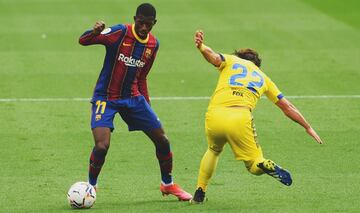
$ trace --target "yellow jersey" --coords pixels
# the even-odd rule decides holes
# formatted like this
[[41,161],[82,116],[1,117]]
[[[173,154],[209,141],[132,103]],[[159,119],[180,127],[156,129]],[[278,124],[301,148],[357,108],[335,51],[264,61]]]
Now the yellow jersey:
[[242,106],[248,106],[251,110],[255,108],[257,102],[263,93],[274,103],[284,97],[277,87],[268,76],[261,71],[253,62],[243,59],[233,55],[220,54],[223,60],[223,61],[219,67],[220,74],[217,86],[211,98],[208,109],[215,107]]

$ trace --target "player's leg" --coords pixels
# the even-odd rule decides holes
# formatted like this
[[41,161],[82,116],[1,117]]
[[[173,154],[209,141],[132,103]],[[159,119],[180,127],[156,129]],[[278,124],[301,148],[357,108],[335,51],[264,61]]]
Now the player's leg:
[[222,121],[222,112],[217,111],[213,112],[208,112],[206,116],[206,121],[205,126],[207,138],[208,148],[202,158],[200,165],[196,190],[192,199],[190,203],[198,204],[203,203],[205,199],[205,195],[209,182],[213,175],[216,169],[219,158],[224,146],[226,143],[226,139],[223,135],[222,127],[224,123]]
[[[222,148],[218,148],[221,146],[209,146],[207,150],[203,156],[201,161],[200,164],[199,174],[198,175],[197,188],[191,201],[191,203],[200,204],[198,203],[203,203],[205,199],[205,194],[210,180],[215,172],[218,163],[219,157],[222,151]],[[224,146],[225,142],[222,142],[222,146]]]
[[264,159],[262,158],[258,158],[256,159],[255,159],[244,161],[245,166],[250,173],[254,175],[260,175],[264,174],[264,171],[256,165],[258,165],[260,163],[264,162]]
[[161,174],[161,179],[162,179],[160,187],[160,191],[165,195],[171,194],[176,196],[179,200],[186,201],[192,198],[191,194],[188,193],[182,189],[178,185],[173,183],[173,179],[171,174],[172,172],[173,155],[170,148],[170,144],[168,139],[165,134],[164,130],[161,128],[158,128],[147,131],[143,131],[151,140],[155,146],[156,154],[159,163]]
[[245,165],[249,172],[255,175],[260,175],[264,173],[263,170],[258,167],[257,168],[257,164],[264,161],[263,154],[260,146],[257,142],[257,138],[256,129],[253,120],[251,112],[248,108],[240,107],[232,107],[227,110],[233,115],[228,121],[227,134],[227,138],[234,154],[235,158],[240,161],[244,161]]
[[98,177],[104,163],[107,152],[109,148],[110,144],[111,131],[113,130],[113,120],[116,110],[112,109],[111,104],[105,101],[94,101],[92,108],[92,113],[91,126],[95,145],[90,155],[89,169],[88,174],[90,184],[96,187]]
[[250,159],[251,160],[246,160],[244,161],[245,165],[249,172],[255,175],[261,175],[265,173],[273,177],[285,185],[290,186],[292,183],[292,181],[290,173],[286,170],[282,168],[270,159],[264,159],[262,156],[261,148],[259,147],[260,148],[261,156],[257,155],[253,155],[253,153],[248,155]]
[[167,185],[173,184],[173,179],[171,174],[172,170],[172,165],[173,161],[172,158],[172,154],[169,141],[165,134],[163,129],[161,128],[156,128],[158,129],[153,129],[148,131],[144,131],[145,134],[150,138],[153,143],[155,147],[155,152],[159,163],[161,174],[161,180],[162,184]]
[[158,160],[161,174],[161,182],[160,189],[164,196],[170,194],[177,196],[181,200],[188,200],[192,198],[191,194],[190,194],[183,190],[176,184],[173,183],[172,170],[173,158],[173,154],[171,150],[170,143],[158,118],[147,102],[143,96],[138,96],[130,99],[128,108],[126,112],[120,111],[120,114],[123,119],[128,125],[130,131],[140,130],[144,132],[152,141],[155,147],[155,153]]
[[105,161],[105,158],[110,145],[110,138],[111,132],[110,128],[104,127],[97,127],[92,130],[92,131],[95,143],[95,145],[92,151],[90,156],[89,171],[89,183],[94,186],[96,186],[98,176]]
[[[265,173],[275,178],[281,182],[286,185],[290,185],[292,181],[291,180],[290,173],[280,167],[270,160],[264,160],[261,146],[258,144],[256,130],[253,118],[251,113],[248,109],[240,108],[236,110],[240,112],[233,116],[233,120],[228,122],[230,126],[229,131],[227,136],[231,147],[237,160],[241,160],[244,161],[246,167],[251,174],[257,175],[261,175]],[[239,128],[235,131],[232,130],[231,126],[235,126]]]
[[246,133],[242,139],[246,144],[256,144],[256,149],[254,145],[252,152],[250,150],[247,155],[249,160],[244,161],[245,165],[249,172],[255,175],[261,175],[265,173],[273,177],[285,185],[290,186],[292,183],[291,175],[288,171],[282,168],[270,159],[264,159],[262,151],[260,145],[258,145],[256,138],[256,130],[254,122],[252,115],[250,124],[245,125],[247,129]]

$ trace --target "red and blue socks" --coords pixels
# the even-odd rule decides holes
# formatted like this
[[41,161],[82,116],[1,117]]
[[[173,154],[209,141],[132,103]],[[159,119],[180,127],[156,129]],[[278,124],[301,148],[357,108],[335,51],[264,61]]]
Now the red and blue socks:
[[[170,150],[170,146],[168,142],[164,145],[156,147],[156,155],[159,163],[161,174],[161,179],[163,184],[168,185],[173,183],[172,174],[171,176],[172,168],[172,158],[173,154]],[[97,184],[97,179],[101,170],[102,167],[105,161],[105,157],[107,153],[107,151],[103,150],[98,150],[94,147],[92,151],[90,156],[89,171],[89,183],[94,186]]]
[[164,144],[166,145],[158,146],[156,148],[156,155],[159,163],[161,174],[162,183],[166,185],[172,184],[173,182],[171,173],[172,171],[172,162],[173,158],[172,157],[173,155],[171,151],[170,150],[170,144],[168,143]]
[[95,146],[92,151],[90,156],[89,171],[89,183],[94,186],[96,185],[98,176],[105,161],[105,157],[107,152],[106,150],[96,150]]

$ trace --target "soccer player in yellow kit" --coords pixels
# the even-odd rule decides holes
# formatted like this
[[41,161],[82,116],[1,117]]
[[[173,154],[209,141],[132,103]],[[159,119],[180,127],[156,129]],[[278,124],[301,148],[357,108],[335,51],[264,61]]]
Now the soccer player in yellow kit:
[[197,186],[192,203],[203,203],[208,183],[214,172],[221,152],[226,142],[230,145],[236,159],[244,162],[249,172],[255,175],[261,175],[265,173],[275,178],[285,185],[290,186],[292,182],[290,173],[269,159],[264,158],[261,148],[256,139],[256,131],[253,121],[252,112],[262,94],[266,95],[268,99],[278,106],[286,116],[303,126],[308,134],[314,138],[317,143],[322,144],[322,140],[293,104],[286,99],[269,77],[260,70],[261,60],[257,52],[251,49],[241,49],[230,55],[216,53],[204,44],[204,33],[198,30],[195,34],[195,44],[207,61],[217,67],[220,72],[220,74],[217,86],[211,98],[206,115],[205,127],[208,144],[208,148],[201,161]]

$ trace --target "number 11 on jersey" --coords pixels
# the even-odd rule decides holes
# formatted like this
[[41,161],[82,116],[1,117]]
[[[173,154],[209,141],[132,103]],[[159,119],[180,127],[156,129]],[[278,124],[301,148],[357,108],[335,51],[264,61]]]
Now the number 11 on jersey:
[[[106,102],[105,101],[101,101],[100,100],[96,101],[96,106],[97,106],[95,114],[98,114],[100,110],[101,115],[102,114],[104,114],[106,106]],[[101,111],[100,109],[101,107]]]

